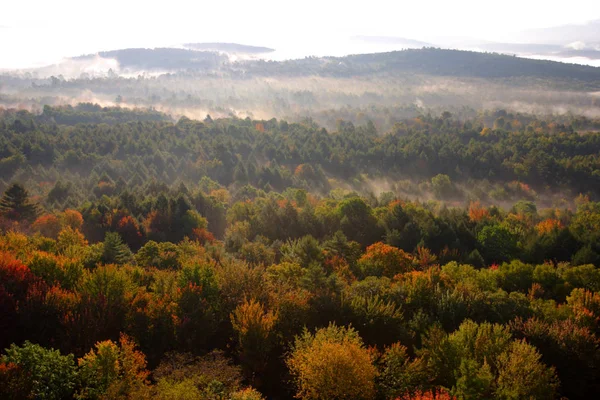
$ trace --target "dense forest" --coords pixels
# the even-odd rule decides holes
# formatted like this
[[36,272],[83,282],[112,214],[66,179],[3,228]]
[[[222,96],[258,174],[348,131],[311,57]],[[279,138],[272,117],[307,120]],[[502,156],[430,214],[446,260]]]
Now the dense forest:
[[0,398],[15,399],[401,399],[589,399],[598,395],[600,377],[600,119],[569,115],[541,116],[498,109],[493,111],[421,112],[409,117],[397,116],[388,130],[367,119],[360,124],[337,118],[334,129],[325,129],[309,118],[298,122],[231,117],[176,120],[154,109],[131,109],[86,103],[73,106],[46,106],[38,113],[0,108]]

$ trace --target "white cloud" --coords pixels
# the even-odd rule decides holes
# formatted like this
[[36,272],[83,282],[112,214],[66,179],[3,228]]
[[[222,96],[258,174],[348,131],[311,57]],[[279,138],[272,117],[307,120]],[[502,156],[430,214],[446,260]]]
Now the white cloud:
[[581,41],[578,41],[570,43],[565,47],[568,47],[575,50],[583,50],[587,48],[586,43],[585,43]]
[[0,25],[5,26],[0,37],[0,50],[3,55],[0,67],[7,63],[18,65],[55,61],[61,57],[117,48],[168,46],[184,42],[205,41],[235,42],[273,47],[298,53],[312,49],[315,54],[335,51],[336,40],[356,35],[398,36],[427,41],[451,37],[473,37],[500,41],[508,33],[530,28],[537,28],[569,23],[580,23],[600,16],[597,0],[571,0],[568,7],[549,7],[547,1],[509,0],[491,3],[471,0],[446,1],[442,0],[401,1],[373,0],[366,2],[311,0],[288,2],[276,0],[193,2],[178,0],[161,2],[110,0],[92,3],[75,0],[24,0],[5,2],[0,18]]

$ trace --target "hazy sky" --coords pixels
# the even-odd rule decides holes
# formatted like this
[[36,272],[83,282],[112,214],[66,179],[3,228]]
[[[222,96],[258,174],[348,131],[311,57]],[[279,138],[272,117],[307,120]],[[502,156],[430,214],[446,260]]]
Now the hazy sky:
[[291,55],[322,54],[338,54],[344,51],[337,47],[341,41],[355,35],[398,36],[427,41],[442,37],[472,38],[499,41],[514,37],[514,33],[527,29],[586,22],[600,17],[600,5],[597,0],[573,0],[562,2],[560,7],[553,7],[549,1],[505,0],[501,2],[489,2],[478,0],[423,0],[407,2],[389,0],[347,1],[306,0],[293,2],[274,0],[197,2],[177,0],[164,1],[112,0],[93,2],[77,0],[4,0],[0,15],[0,68],[23,67],[57,61],[62,57],[118,48],[169,46],[186,42],[219,41],[268,46],[287,51]]

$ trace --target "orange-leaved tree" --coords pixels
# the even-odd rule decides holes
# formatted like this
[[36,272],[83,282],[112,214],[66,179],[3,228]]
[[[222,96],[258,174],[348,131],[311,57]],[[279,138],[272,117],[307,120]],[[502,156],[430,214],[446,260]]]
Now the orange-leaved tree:
[[420,391],[413,394],[409,394],[401,397],[396,400],[454,400],[457,398],[450,395],[447,391],[443,389],[438,390]]
[[49,238],[56,239],[61,229],[60,221],[55,215],[51,214],[47,214],[37,218],[32,225],[32,229],[37,232],[44,236]]
[[363,276],[382,276],[392,277],[399,273],[406,272],[412,269],[413,257],[409,254],[400,249],[381,242],[377,242],[367,247],[368,248],[358,262],[359,268]]

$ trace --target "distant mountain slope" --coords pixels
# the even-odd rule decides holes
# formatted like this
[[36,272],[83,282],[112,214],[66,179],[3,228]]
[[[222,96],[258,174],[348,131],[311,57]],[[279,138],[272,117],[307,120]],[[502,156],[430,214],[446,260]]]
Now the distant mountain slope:
[[234,43],[187,43],[182,46],[190,49],[206,51],[219,51],[233,53],[257,54],[274,52],[276,50],[268,47],[253,46]]
[[529,77],[548,79],[574,79],[586,82],[600,82],[600,68],[542,60],[536,60],[492,53],[483,53],[471,51],[449,50],[425,48],[381,53],[353,55],[342,57],[309,58],[279,62],[256,61],[238,65],[246,69],[245,74],[274,75],[288,74],[293,75],[318,75],[341,76],[363,75],[375,73],[418,73],[439,76],[494,78]]
[[347,60],[351,63],[361,65],[368,65],[386,70],[395,71],[402,70],[417,71],[434,75],[492,78],[519,77],[523,76],[545,78],[573,78],[585,81],[600,81],[600,68],[542,60],[535,60],[498,54],[467,51],[432,49],[421,49],[379,54],[348,56]]
[[74,59],[79,60],[93,59],[98,56],[105,58],[113,58],[117,60],[121,68],[139,70],[166,70],[189,69],[214,69],[219,67],[223,62],[227,61],[227,57],[214,52],[204,52],[185,49],[169,48],[157,48],[153,49],[141,48],[131,48],[116,50],[99,52],[98,54],[75,57]]
[[338,77],[365,76],[372,74],[389,73],[393,74],[412,73],[436,76],[487,78],[512,78],[521,77],[541,79],[568,79],[593,84],[600,87],[600,68],[590,66],[524,58],[503,54],[431,48],[413,49],[381,53],[351,55],[343,57],[312,57],[283,61],[268,61],[261,59],[248,61],[230,62],[226,55],[212,52],[170,48],[158,48],[156,49],[126,49],[102,52],[96,55],[78,56],[75,60],[93,60],[97,57],[117,60],[121,71],[134,70],[153,70],[173,72],[181,71],[218,72],[242,77],[263,76],[307,76],[314,75]]

